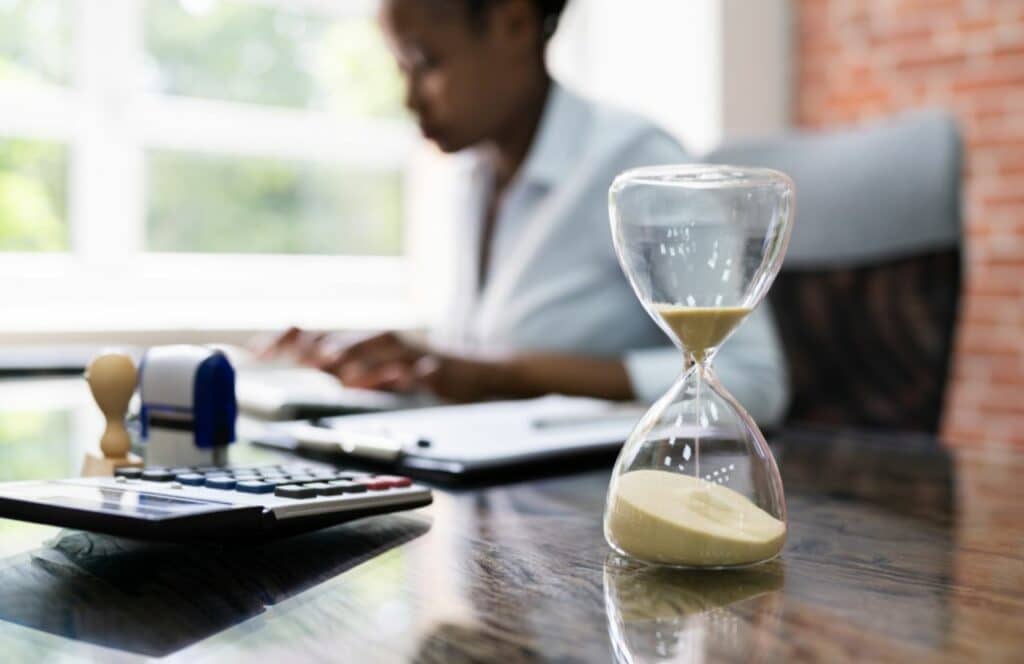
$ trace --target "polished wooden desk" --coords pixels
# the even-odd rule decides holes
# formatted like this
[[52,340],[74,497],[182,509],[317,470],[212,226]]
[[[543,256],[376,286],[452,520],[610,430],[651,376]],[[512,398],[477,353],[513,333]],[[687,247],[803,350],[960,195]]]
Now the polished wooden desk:
[[[1022,661],[1024,637],[1024,450],[995,446],[950,454],[929,438],[829,432],[790,432],[779,437],[777,453],[787,489],[791,533],[782,558],[742,572],[684,573],[636,567],[610,556],[600,529],[608,471],[600,469],[488,488],[437,491],[435,505],[417,512],[376,518],[263,546],[235,548],[149,544],[0,520],[0,661],[132,661],[146,656],[185,661],[498,662],[714,661]],[[71,475],[98,428],[83,388],[74,380],[0,382],[0,479]],[[241,447],[232,453],[244,461],[264,461],[270,453]]]

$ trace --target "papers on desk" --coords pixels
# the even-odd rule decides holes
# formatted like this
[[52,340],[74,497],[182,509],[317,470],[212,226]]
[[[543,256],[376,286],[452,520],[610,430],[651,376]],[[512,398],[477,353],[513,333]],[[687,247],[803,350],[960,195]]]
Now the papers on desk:
[[456,473],[616,448],[623,442],[643,413],[642,407],[594,399],[556,396],[535,399],[425,408],[415,410],[331,418],[316,426],[304,423],[287,423],[274,430],[294,437],[299,447],[380,461],[393,461],[405,468],[428,468]]

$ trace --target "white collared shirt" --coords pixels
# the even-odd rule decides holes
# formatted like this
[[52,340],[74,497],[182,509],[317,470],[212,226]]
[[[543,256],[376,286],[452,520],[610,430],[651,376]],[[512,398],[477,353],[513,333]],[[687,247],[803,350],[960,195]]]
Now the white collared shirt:
[[[618,264],[613,247],[607,209],[608,187],[619,172],[639,166],[693,161],[676,141],[666,133],[636,115],[593,104],[553,84],[537,136],[520,171],[510,183],[498,207],[486,283],[479,291],[480,232],[494,172],[479,151],[469,150],[458,156],[459,170],[454,287],[447,314],[432,336],[435,345],[452,352],[484,355],[539,351],[624,359],[635,393],[641,400],[652,401],[664,393],[681,371],[682,358],[641,306]],[[715,359],[715,371],[725,386],[763,426],[780,422],[788,401],[788,378],[770,311],[762,305],[736,330]]]

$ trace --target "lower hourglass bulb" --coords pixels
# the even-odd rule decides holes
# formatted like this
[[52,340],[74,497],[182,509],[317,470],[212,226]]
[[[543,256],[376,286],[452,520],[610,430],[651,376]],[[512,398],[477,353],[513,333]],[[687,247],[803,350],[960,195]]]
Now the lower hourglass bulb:
[[[775,557],[783,546],[786,534],[785,509],[781,479],[768,446],[749,414],[724,390],[705,363],[704,353],[690,353],[695,361],[663,398],[653,405],[631,434],[618,458],[609,490],[604,522],[605,538],[617,552],[645,562],[684,567],[731,567],[755,564]],[[711,349],[718,331],[709,317],[703,327]],[[724,337],[746,311],[719,325]],[[689,325],[691,337],[695,326]]]

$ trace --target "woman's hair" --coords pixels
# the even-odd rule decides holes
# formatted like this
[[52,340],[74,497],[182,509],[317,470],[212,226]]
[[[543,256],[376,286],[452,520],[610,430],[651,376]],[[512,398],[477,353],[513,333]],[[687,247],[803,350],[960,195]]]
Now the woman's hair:
[[[542,35],[545,42],[555,33],[560,17],[564,10],[568,0],[530,0],[535,7],[541,22]],[[463,0],[468,10],[471,19],[478,22],[493,5],[502,0]]]

